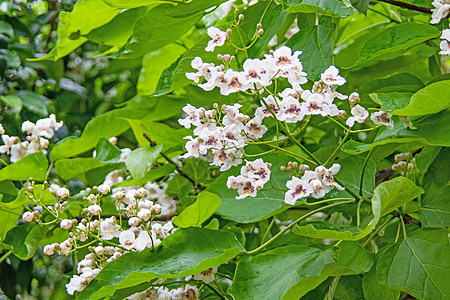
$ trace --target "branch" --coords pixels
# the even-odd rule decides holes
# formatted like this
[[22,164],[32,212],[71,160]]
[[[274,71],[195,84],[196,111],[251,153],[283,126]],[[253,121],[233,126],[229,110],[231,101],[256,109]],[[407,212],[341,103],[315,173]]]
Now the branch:
[[399,7],[412,10],[429,14],[432,14],[432,12],[430,8],[419,6],[413,4],[407,3],[401,1],[395,0],[377,0],[379,1],[394,5]]

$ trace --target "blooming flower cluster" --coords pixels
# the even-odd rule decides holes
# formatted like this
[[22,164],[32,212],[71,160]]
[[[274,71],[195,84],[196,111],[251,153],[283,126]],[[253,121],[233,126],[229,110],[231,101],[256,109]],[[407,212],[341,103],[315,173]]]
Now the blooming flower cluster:
[[[450,29],[445,29],[445,31],[444,29],[440,38],[442,39],[442,40],[440,44],[440,49],[442,50],[438,53],[444,55],[450,55]],[[450,7],[450,4],[449,5]]]
[[246,165],[241,168],[241,173],[238,177],[230,176],[227,181],[227,187],[233,189],[237,189],[239,196],[236,197],[236,199],[241,199],[245,198],[249,196],[254,198],[257,194],[257,191],[262,189],[266,183],[270,180],[271,170],[270,172],[271,163],[265,163],[262,159],[258,159],[251,162],[247,162]]
[[301,178],[294,176],[286,184],[286,186],[289,190],[285,194],[285,201],[287,204],[294,205],[298,199],[305,198],[310,196],[314,198],[323,198],[331,189],[336,188],[341,190],[345,189],[334,181],[334,175],[338,173],[340,169],[340,164],[333,164],[333,166],[328,169],[323,166],[319,166],[313,171],[307,169]]
[[186,285],[178,288],[169,290],[167,287],[159,286],[161,287],[152,287],[142,292],[136,293],[126,299],[135,300],[193,300],[198,299],[199,295],[199,291],[197,287],[186,284]]
[[5,153],[10,156],[10,161],[14,163],[21,159],[27,155],[41,151],[45,154],[49,144],[49,139],[53,138],[55,131],[59,129],[63,126],[63,122],[57,122],[54,113],[50,117],[38,120],[36,124],[29,121],[26,121],[22,124],[21,131],[27,134],[25,141],[23,141],[17,136],[13,136],[5,135],[4,127],[0,125],[0,133],[4,145],[0,146],[0,153]]
[[[233,106],[223,105],[220,111],[216,110],[206,110],[203,108],[197,108],[188,104],[183,109],[187,116],[183,119],[179,119],[179,123],[189,129],[191,125],[196,126],[193,132],[196,137],[194,138],[190,136],[186,137],[189,141],[186,144],[187,153],[182,158],[195,157],[208,154],[209,149],[214,157],[212,165],[219,166],[221,171],[227,170],[233,166],[241,164],[242,160],[243,149],[247,140],[260,139],[267,130],[267,127],[262,124],[262,118],[257,116],[251,120],[249,116],[243,114],[239,112],[240,104],[234,104]],[[223,114],[223,119],[219,121],[218,116]]]
[[431,3],[434,7],[434,9],[432,9],[432,18],[430,22],[430,23],[435,24],[439,23],[441,19],[446,17],[449,14],[450,10],[450,1],[446,0],[435,0]]

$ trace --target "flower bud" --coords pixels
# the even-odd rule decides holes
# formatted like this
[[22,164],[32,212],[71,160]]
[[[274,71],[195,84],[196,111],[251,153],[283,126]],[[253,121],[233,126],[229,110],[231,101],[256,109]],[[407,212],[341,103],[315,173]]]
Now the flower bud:
[[404,161],[401,161],[396,164],[398,165],[400,169],[405,169],[407,165],[408,164]]
[[69,190],[67,188],[63,187],[56,189],[56,197],[60,199],[61,199],[65,198],[69,196]]
[[156,214],[157,214],[161,213],[162,209],[162,206],[159,204],[155,204],[154,206],[153,204],[152,211]]
[[264,30],[263,29],[259,29],[257,33],[260,37],[264,32]]
[[136,227],[139,226],[141,219],[137,217],[132,217],[128,220],[128,224],[132,227]]
[[92,215],[98,215],[102,210],[100,206],[95,204],[96,205],[90,205],[87,209],[88,213]]
[[48,245],[44,246],[43,253],[47,255],[53,255],[56,251],[59,245],[56,243],[55,243]]
[[222,56],[222,59],[226,61],[229,61],[231,58],[232,57],[228,54],[226,54]]
[[72,220],[66,219],[65,219],[60,222],[60,226],[62,229],[66,229],[68,230],[72,228],[73,224]]
[[103,194],[101,195],[105,195],[109,193],[110,191],[110,186],[106,184],[102,184],[100,185],[99,185],[97,189],[98,193]]
[[414,169],[414,165],[415,164],[409,163],[407,165],[407,170],[410,171]]
[[105,251],[105,248],[102,246],[98,246],[94,248],[94,252],[98,255],[102,255]]
[[232,32],[232,30],[231,29],[227,29],[226,32],[226,33],[228,37],[231,36]]
[[148,209],[142,209],[138,212],[137,216],[141,219],[145,221],[148,221],[150,219],[151,215],[151,211]]
[[217,58],[218,60],[222,60],[223,58],[224,57],[220,54],[217,54]]
[[239,14],[238,18],[240,22],[241,21],[245,19],[243,18],[245,18],[243,14]]
[[136,191],[135,196],[135,197],[142,198],[146,197],[147,196],[147,192],[144,188],[140,188]]
[[25,212],[22,216],[23,220],[27,222],[30,222],[35,221],[35,216],[33,212],[30,212],[29,211]]
[[257,27],[258,30],[262,28],[262,24],[260,23],[258,23],[256,27]]
[[393,171],[398,171],[399,169],[399,167],[397,163],[395,164],[393,164],[391,168]]
[[118,191],[116,192],[111,196],[114,198],[114,199],[119,201],[122,200],[125,196],[125,192],[123,191]]
[[355,104],[360,102],[360,97],[358,93],[357,92],[353,92],[349,97],[349,102],[351,106],[355,105]]

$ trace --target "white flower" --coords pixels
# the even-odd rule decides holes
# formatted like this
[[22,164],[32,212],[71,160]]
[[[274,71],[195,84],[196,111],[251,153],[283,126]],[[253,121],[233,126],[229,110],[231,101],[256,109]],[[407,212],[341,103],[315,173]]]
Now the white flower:
[[60,247],[60,253],[63,254],[68,254],[72,248],[73,244],[73,240],[72,238],[68,238],[68,239],[64,241],[59,245]]
[[135,241],[135,246],[134,246],[137,251],[141,251],[147,248],[151,248],[154,243],[155,247],[159,245],[160,241],[157,237],[155,233],[151,231],[152,236],[151,238],[147,231],[141,231],[138,237]]
[[440,38],[444,40],[442,42],[441,40],[440,46],[441,52],[440,50],[439,54],[444,55],[450,55],[450,29],[444,29]]
[[125,248],[129,250],[133,248],[134,246],[135,240],[135,236],[134,232],[130,230],[128,230],[121,232],[119,235],[119,241],[121,245]]
[[15,143],[20,142],[20,139],[16,136],[12,136],[4,135],[5,134],[1,135],[4,145],[2,146],[0,146],[0,153],[4,153],[8,154],[10,153],[10,149]]
[[63,229],[67,229],[67,230],[71,229],[73,225],[73,221],[68,219],[65,219],[60,222],[60,227]]
[[114,238],[114,237],[118,237],[120,233],[120,226],[114,224],[116,219],[114,218],[116,217],[110,217],[100,222],[100,224],[101,238],[105,240],[110,240]]
[[278,94],[282,97],[280,98],[284,98],[290,96],[295,98],[298,99],[302,96],[301,95],[304,91],[302,88],[298,87],[296,88],[287,88],[285,89],[281,92]]
[[256,160],[251,162],[247,162],[246,165],[241,168],[241,175],[254,180],[256,181],[260,180],[265,183],[266,183],[270,180],[271,172],[269,168],[269,164],[264,162],[263,159],[260,158]]
[[241,134],[241,130],[242,130],[241,126],[238,125],[234,123],[233,124],[225,126],[221,132],[221,139],[226,142],[227,147],[230,146],[234,146],[238,148],[242,148],[246,145],[244,139]]
[[285,121],[288,123],[295,123],[302,120],[305,114],[304,110],[302,110],[302,106],[299,101],[299,100],[293,97],[289,96],[288,96],[281,101],[279,105],[279,110],[277,114],[277,119],[281,121]]
[[191,124],[195,126],[199,126],[200,124],[200,110],[193,106],[189,104],[187,104],[184,108],[183,106],[183,111],[187,114],[186,118],[182,119],[181,118],[178,120],[179,124],[183,126],[188,129],[191,127]]
[[23,213],[22,217],[24,221],[29,222],[31,222],[35,220],[36,219],[34,213],[32,212],[26,211],[28,212]]
[[136,190],[136,194],[135,197],[142,198],[143,198],[147,196],[147,192],[145,188],[138,188],[140,189]]
[[213,27],[209,27],[207,30],[207,34],[213,39],[208,42],[207,48],[206,46],[205,51],[209,52],[213,52],[215,48],[216,47],[224,45],[228,37],[227,33],[218,29],[219,28]]
[[303,52],[299,51],[295,51],[292,55],[292,51],[289,47],[285,46],[283,46],[278,49],[274,51],[272,55],[265,55],[268,60],[269,63],[273,63],[279,70],[287,70],[296,67],[300,67],[301,69],[301,64],[298,58],[298,56]]
[[142,209],[138,212],[137,217],[144,221],[148,221],[151,217],[151,210],[147,209]]
[[449,3],[444,0],[435,0],[431,3],[435,8],[430,11],[434,12],[432,14],[432,18],[430,22],[431,24],[435,24],[439,23],[441,19],[446,17],[448,14],[450,10],[450,3]]
[[193,278],[196,280],[200,280],[207,284],[208,284],[214,281],[215,277],[216,272],[217,274],[218,266],[211,268],[200,273],[193,275]]
[[0,135],[3,135],[5,132],[4,128],[2,124],[0,124]]
[[304,198],[310,196],[313,191],[312,187],[309,183],[294,176],[293,178],[286,183],[286,187],[289,189],[285,194],[285,203],[292,205],[294,205],[295,204],[297,199]]
[[47,255],[52,255],[56,252],[57,248],[60,245],[56,243],[51,243],[53,244],[47,245],[45,246],[43,250],[43,253]]
[[333,116],[337,115],[339,111],[336,105],[332,104],[332,97],[327,92],[323,95],[318,93],[307,93],[310,91],[305,91],[302,95],[302,97],[307,97],[304,103],[302,103],[302,108],[306,115],[312,115]]
[[223,83],[219,85],[221,95],[228,95],[231,93],[242,91],[245,91],[250,87],[249,84],[245,84],[239,80],[240,73],[231,69],[228,69],[225,73],[223,77]]
[[201,58],[199,57],[195,57],[191,62],[192,69],[193,68],[198,70],[198,72],[187,72],[186,75],[187,78],[194,81],[194,82],[198,83],[200,78],[204,76],[209,72],[209,68],[213,67],[215,66],[211,63],[203,63]]
[[369,114],[367,110],[363,107],[359,105],[355,105],[351,110],[351,112],[353,116],[348,118],[346,122],[347,126],[352,127],[354,126],[355,121],[359,123],[364,123],[367,119],[369,116]]
[[224,83],[224,72],[222,72],[222,68],[223,67],[220,66],[216,67],[210,67],[207,74],[205,74],[205,78],[207,82],[197,85],[201,88],[206,91],[210,91],[214,89],[217,86],[221,87]]
[[198,158],[200,154],[199,151],[202,144],[203,143],[200,143],[198,138],[195,138],[195,139],[190,136],[186,136],[185,139],[189,139],[185,146],[187,153],[182,156],[184,158],[194,157]]
[[212,152],[214,156],[213,162],[210,164],[217,166],[221,166],[220,171],[225,171],[229,169],[233,166],[241,165],[242,161],[242,153],[235,148],[230,148],[232,149],[223,150],[225,149],[217,150],[212,150]]
[[339,70],[334,66],[330,66],[329,68],[324,71],[321,75],[321,79],[325,84],[330,85],[336,85],[340,86],[344,84],[345,84],[346,80],[341,76],[339,76]]
[[162,210],[162,206],[159,204],[154,204],[152,207],[152,212],[156,214],[160,214]]
[[271,95],[267,97],[262,99],[266,102],[262,102],[262,107],[258,107],[255,112],[255,117],[261,118],[261,119],[265,117],[269,117],[273,116],[271,112],[272,112],[276,115],[278,114],[279,110],[279,106],[278,104],[279,100],[275,98]]
[[371,119],[374,123],[376,125],[384,125],[391,129],[394,127],[394,123],[392,119],[391,120],[392,115],[383,111],[379,111],[371,114]]
[[87,210],[89,214],[93,215],[97,215],[102,212],[102,208],[99,205],[95,204],[93,205],[88,206]]
[[28,121],[23,122],[21,128],[22,132],[29,134],[33,134],[31,133],[36,132],[37,128],[35,124],[27,120]]
[[110,187],[110,186],[106,184],[102,184],[98,186],[97,190],[100,194],[105,195],[109,193],[111,188]]
[[266,69],[266,65],[261,60],[257,59],[247,59],[243,65],[243,71],[239,73],[239,80],[245,85],[250,85],[250,88],[252,88],[255,83],[257,87],[266,86],[270,85],[271,83],[269,75],[269,71]]
[[328,169],[323,166],[320,166],[316,167],[315,172],[317,172],[319,175],[323,184],[326,186],[333,187],[333,186],[339,189],[340,190],[344,190],[344,188],[334,181],[334,175],[338,173],[340,169],[340,165],[338,164],[334,164]]
[[267,131],[267,127],[262,124],[262,119],[257,117],[256,117],[252,119],[245,125],[245,131],[248,137],[255,139],[260,139]]
[[76,275],[75,275],[69,280],[71,281],[67,284],[66,285],[67,293],[71,295],[73,295],[75,291],[82,291],[86,286],[85,282],[84,281],[80,276]]
[[200,154],[206,154],[208,149],[221,149],[223,146],[221,139],[222,132],[218,129],[214,131],[211,131],[207,129],[204,129],[198,138],[204,141],[200,144],[199,151]]
[[68,197],[70,193],[68,189],[64,187],[63,187],[56,189],[56,197],[60,199],[62,199]]
[[13,163],[18,161],[27,155],[28,142],[26,141],[18,144],[14,144],[11,146],[10,153],[11,153],[10,160]]
[[131,227],[135,227],[139,226],[141,220],[139,219],[141,218],[135,217],[131,217],[130,219],[129,217],[128,223]]

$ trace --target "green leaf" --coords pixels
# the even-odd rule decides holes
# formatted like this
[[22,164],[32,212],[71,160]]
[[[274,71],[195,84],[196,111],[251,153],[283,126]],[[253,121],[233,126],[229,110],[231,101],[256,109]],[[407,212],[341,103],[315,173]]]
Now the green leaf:
[[413,46],[428,40],[439,37],[441,33],[436,27],[427,24],[409,23],[402,23],[385,29],[370,38],[362,47],[357,60],[354,66],[358,66],[373,60],[379,59],[392,52],[405,50]]
[[125,162],[128,169],[132,175],[134,179],[138,181],[141,186],[144,182],[142,180],[144,177],[147,170],[162,150],[162,145],[155,146],[150,146],[138,148],[129,153]]
[[[15,226],[15,222],[22,216],[23,209],[24,209],[23,205],[29,203],[30,199],[24,194],[24,190],[22,190],[13,201],[7,203],[3,202],[0,202],[0,220],[2,220],[2,226],[0,226],[0,241],[3,241],[8,231]],[[3,196],[5,195],[7,190],[2,189]],[[3,184],[0,188],[4,188]]]
[[378,278],[381,283],[394,289],[406,292],[415,297],[421,299],[448,299],[450,296],[450,286],[447,279],[450,278],[450,251],[448,235],[448,231],[443,229],[436,230],[430,229],[418,229],[408,235],[405,239],[390,246],[382,253],[376,268]]
[[55,170],[58,175],[65,180],[69,180],[77,178],[80,179],[84,179],[84,174],[89,171],[98,168],[108,165],[108,164],[97,160],[93,158],[75,158],[71,159],[63,159],[56,161],[55,166]]
[[[160,80],[165,82],[165,78],[169,75],[172,80],[173,73],[170,68],[174,62],[178,62],[176,59],[186,51],[185,48],[177,44],[169,44],[161,49],[147,54],[143,57],[142,66],[137,84],[138,94],[143,95],[148,95],[155,92],[156,95],[169,93],[173,84],[171,79],[169,88],[162,88],[162,82],[160,86]],[[158,92],[155,91],[157,86],[161,87],[157,90],[163,90]],[[168,71],[164,71],[168,69]]]
[[[290,207],[284,203],[284,192],[276,189],[271,189],[267,191],[258,191],[256,198],[249,197],[242,199],[235,199],[238,195],[237,191],[232,189],[228,189],[226,183],[229,176],[237,176],[241,167],[234,167],[220,175],[206,190],[217,195],[221,198],[222,202],[217,212],[224,218],[241,223],[250,223],[265,219]],[[279,156],[268,155],[264,157],[264,161],[271,162],[272,166],[271,171],[272,171],[271,180],[274,186],[281,188],[285,188],[286,183],[290,177],[287,173],[280,171],[280,165],[286,165],[289,158],[285,156]]]
[[117,162],[119,158],[120,160],[121,151],[118,147],[112,144],[109,140],[105,138],[101,138],[97,144],[95,148],[95,150],[96,154],[95,159],[101,162],[106,162],[104,163],[113,162]]
[[394,92],[390,93],[374,93],[369,95],[372,100],[376,103],[381,105],[381,110],[385,111],[390,113],[396,110],[406,107],[410,101],[412,93],[405,93]]
[[227,290],[236,300],[259,299],[268,299],[272,300],[281,299],[298,299],[318,285],[330,275],[332,271],[332,266],[335,262],[334,254],[332,249],[324,250],[303,246],[292,245],[274,249],[255,256],[240,260],[237,266],[235,275],[232,286]]
[[23,104],[23,103],[22,99],[16,96],[0,96],[0,99],[7,105],[13,109],[18,113],[22,110]]
[[18,257],[23,260],[27,260],[34,256],[39,243],[42,238],[47,232],[48,228],[43,226],[37,225],[33,223],[24,223],[16,226],[7,233],[4,242],[6,244],[12,246],[12,250],[14,254]]
[[421,174],[425,174],[439,153],[442,147],[439,147],[427,146],[423,148],[421,152],[415,155],[416,162],[416,166],[420,172]]
[[362,283],[363,291],[365,300],[381,300],[379,299],[388,300],[397,300],[400,296],[400,292],[392,289],[380,283],[377,278],[376,270],[375,265],[369,272],[365,274]]
[[158,278],[177,278],[195,274],[224,263],[228,261],[244,250],[233,233],[229,232],[194,227],[178,229],[175,233],[163,240],[160,246],[154,249],[147,249],[138,253],[128,253],[108,264],[80,294],[77,299],[98,299],[112,295],[116,290],[129,287]]
[[122,118],[135,118],[143,117],[149,114],[151,111],[144,109],[133,109],[125,108],[123,109],[118,109],[107,112],[92,119],[85,127],[80,137],[72,137],[62,140],[54,146],[51,152],[51,157],[54,162],[60,159],[74,156],[85,152],[93,148],[102,137],[108,139],[114,136],[118,136],[129,128],[128,122]]
[[[362,94],[367,93],[389,93],[396,92],[413,93],[417,91],[425,86],[422,80],[418,78],[418,77],[411,73],[399,73],[380,79],[372,80],[360,86],[358,93]],[[409,103],[409,99],[405,104],[405,106]]]
[[340,251],[339,252],[339,257],[336,266],[335,270],[333,272],[333,276],[344,275],[350,275],[364,273],[368,272],[372,267],[374,263],[374,254],[367,251],[359,244],[355,242],[345,241],[339,244]]
[[30,111],[42,116],[48,116],[49,112],[48,111],[48,107],[50,103],[50,100],[44,96],[28,91],[23,90],[25,91],[20,91],[14,95],[22,99],[23,107],[24,107]]
[[344,225],[334,224],[328,223],[324,221],[313,221],[309,222],[304,222],[294,227],[293,232],[294,233],[299,235],[317,239],[347,240],[351,241],[358,240],[362,238],[371,232],[373,228],[367,227],[363,230],[351,225]]
[[125,1],[121,0],[103,0],[105,3],[113,7],[120,8],[132,8],[144,6],[149,6],[149,5],[165,3],[171,2],[173,1],[155,0],[129,0]]
[[355,8],[360,12],[366,14],[369,4],[370,0],[350,0],[350,2],[354,8]]
[[410,103],[405,107],[391,112],[396,115],[409,116],[417,116],[437,113],[443,110],[450,108],[450,100],[447,96],[450,92],[450,80],[446,80],[444,81],[440,81],[429,85],[415,93],[411,98]]
[[155,90],[151,96],[161,96],[167,94],[172,90],[173,86],[173,80],[174,74],[176,70],[181,59],[178,59],[162,71],[161,75],[158,80],[157,83]]
[[417,186],[410,180],[404,177],[400,176],[395,178],[388,181],[383,182],[375,188],[373,198],[372,196],[372,201],[381,201],[381,216],[388,214],[404,204],[405,204],[414,199],[423,193],[423,189]]
[[422,198],[422,207],[419,211],[419,218],[423,226],[428,227],[446,227],[450,226],[450,208],[448,204],[448,195],[450,195],[450,179],[448,161],[450,154],[450,148],[445,148],[438,154],[426,173],[423,179],[423,188],[425,189],[425,193]]
[[355,154],[369,150],[377,146],[392,143],[420,142],[426,145],[437,146],[450,146],[450,140],[446,137],[445,133],[450,131],[450,111],[443,111],[439,113],[429,116],[418,117],[411,119],[414,126],[417,127],[417,130],[412,130],[405,127],[402,121],[395,120],[394,129],[381,129],[379,133],[372,143],[366,144],[351,140],[345,143],[342,150],[350,154]]
[[198,227],[210,217],[217,209],[220,206],[221,202],[220,198],[216,195],[207,191],[203,191],[198,197],[196,201],[181,212],[180,215],[173,218],[173,223],[179,227],[185,228],[191,226]]
[[5,34],[9,36],[9,37],[13,37],[14,35],[14,30],[12,26],[8,22],[4,21],[0,21],[0,34]]
[[338,17],[346,17],[352,14],[352,8],[345,5],[343,1],[337,0],[283,0],[283,9],[290,13],[319,13],[325,16]]
[[39,151],[28,155],[18,161],[0,169],[0,181],[7,180],[28,180],[30,177],[37,181],[44,181],[45,177],[48,167],[48,161],[46,157],[43,152]]
[[302,52],[300,59],[302,62],[304,70],[308,75],[308,79],[312,80],[316,80],[320,78],[320,74],[331,65],[333,64],[332,45],[332,38],[335,32],[336,26],[332,21],[332,18],[320,17],[318,25],[303,28],[297,33],[292,36],[286,45],[290,47],[294,50],[301,50]]

